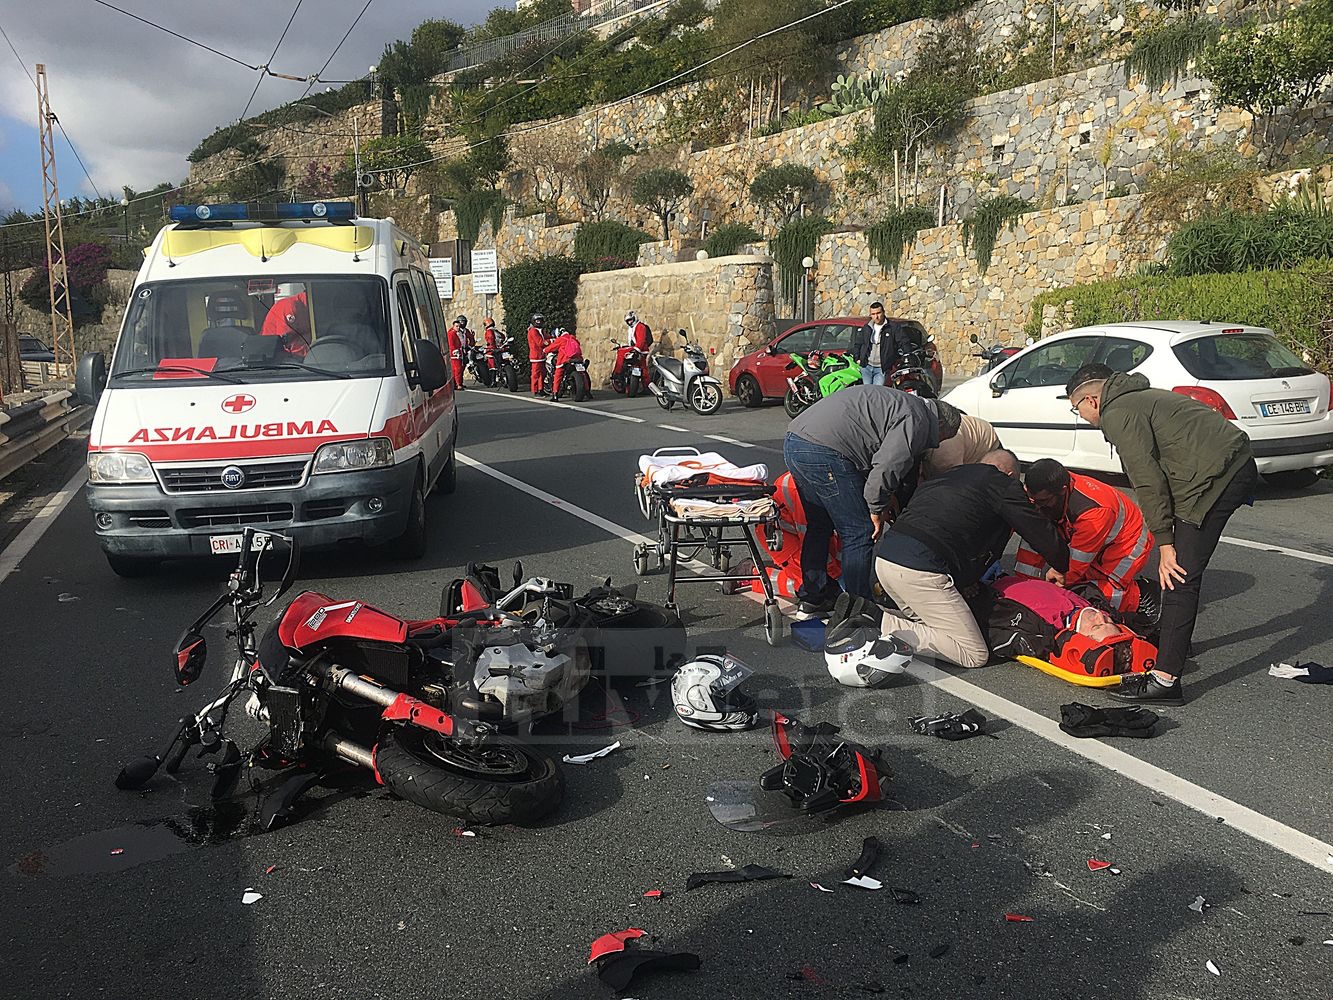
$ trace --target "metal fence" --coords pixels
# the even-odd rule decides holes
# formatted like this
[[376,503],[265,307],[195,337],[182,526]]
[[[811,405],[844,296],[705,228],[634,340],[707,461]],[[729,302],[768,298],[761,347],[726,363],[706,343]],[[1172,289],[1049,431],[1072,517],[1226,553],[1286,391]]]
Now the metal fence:
[[592,30],[606,23],[650,7],[666,7],[676,0],[607,0],[593,12],[582,14],[571,13],[557,17],[515,34],[461,47],[450,57],[445,72],[454,72],[484,64],[535,43],[554,43],[575,34]]

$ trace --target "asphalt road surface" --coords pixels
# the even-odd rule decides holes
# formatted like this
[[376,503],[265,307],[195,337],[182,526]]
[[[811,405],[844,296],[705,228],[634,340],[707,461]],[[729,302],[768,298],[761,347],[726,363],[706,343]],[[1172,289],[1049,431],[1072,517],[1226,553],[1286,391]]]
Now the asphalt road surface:
[[[705,798],[722,783],[750,781],[776,760],[767,733],[697,734],[671,718],[666,688],[627,688],[607,713],[563,741],[589,751],[619,738],[624,750],[584,767],[568,767],[565,805],[540,827],[455,836],[452,823],[363,784],[321,791],[307,819],[272,834],[238,836],[238,817],[207,808],[209,777],[195,761],[141,793],[119,793],[111,783],[122,762],[156,748],[174,718],[197,707],[224,672],[225,632],[212,632],[213,662],[199,687],[177,691],[167,657],[177,633],[221,588],[222,565],[178,565],[142,582],[115,578],[98,553],[82,496],[49,510],[48,529],[0,586],[6,695],[0,701],[0,840],[8,853],[0,912],[5,997],[533,998],[910,997],[1119,998],[1333,998],[1333,813],[1331,689],[1268,677],[1270,662],[1333,658],[1333,483],[1298,494],[1267,491],[1233,519],[1223,543],[1210,570],[1184,707],[1166,709],[1164,730],[1149,741],[1069,741],[1054,726],[1062,702],[1106,700],[1013,663],[953,675],[927,668],[873,693],[836,687],[817,655],[763,643],[761,605],[698,585],[680,591],[694,642],[725,646],[757,669],[751,684],[764,706],[841,724],[852,738],[884,746],[895,775],[893,801],[874,811],[771,833],[735,833],[712,819]],[[430,555],[409,565],[351,552],[308,559],[305,586],[409,615],[434,614],[441,588],[473,559],[586,584],[607,574],[629,583],[633,533],[648,532],[629,487],[638,455],[664,445],[696,445],[781,468],[782,409],[738,410],[733,400],[713,419],[617,398],[565,407],[472,390],[461,397],[462,453],[458,493],[430,501]],[[645,979],[616,994],[587,968],[588,944],[601,933],[643,927],[658,948],[699,954],[700,971]],[[950,743],[910,733],[908,717],[975,705],[994,720],[996,737]],[[755,863],[789,872],[788,880],[684,889],[687,874]],[[880,893],[838,884],[869,834],[884,842]],[[914,889],[921,905],[896,905],[887,887]],[[663,576],[643,580],[644,596],[663,598]]]

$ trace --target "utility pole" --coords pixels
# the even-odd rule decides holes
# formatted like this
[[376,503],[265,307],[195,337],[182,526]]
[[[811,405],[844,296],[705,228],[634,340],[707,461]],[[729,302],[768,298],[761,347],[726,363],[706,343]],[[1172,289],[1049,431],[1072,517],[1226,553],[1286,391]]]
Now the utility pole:
[[52,334],[52,350],[57,371],[64,355],[72,373],[77,360],[74,339],[74,329],[69,297],[61,208],[57,182],[54,139],[52,126],[56,119],[50,108],[46,71],[43,64],[36,64],[36,82],[39,109],[38,118],[43,176],[44,218],[49,279]]
[[3,271],[4,295],[4,312],[0,322],[0,403],[2,403],[4,393],[22,391],[23,381],[16,326],[13,284],[11,273],[12,263],[8,230],[0,230],[0,267]]

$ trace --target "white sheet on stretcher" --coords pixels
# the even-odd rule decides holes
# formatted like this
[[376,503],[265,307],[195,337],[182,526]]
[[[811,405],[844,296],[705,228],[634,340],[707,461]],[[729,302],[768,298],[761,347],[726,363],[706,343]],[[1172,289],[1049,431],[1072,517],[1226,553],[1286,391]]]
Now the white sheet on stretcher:
[[652,485],[664,485],[681,481],[700,474],[711,474],[733,480],[747,482],[768,483],[768,467],[762,463],[739,467],[717,453],[705,453],[701,455],[671,455],[663,456],[641,455],[639,461],[640,472],[648,477]]
[[670,501],[671,511],[678,517],[692,519],[724,519],[741,518],[759,520],[776,516],[777,508],[772,496],[746,500],[722,502],[689,498],[675,498]]

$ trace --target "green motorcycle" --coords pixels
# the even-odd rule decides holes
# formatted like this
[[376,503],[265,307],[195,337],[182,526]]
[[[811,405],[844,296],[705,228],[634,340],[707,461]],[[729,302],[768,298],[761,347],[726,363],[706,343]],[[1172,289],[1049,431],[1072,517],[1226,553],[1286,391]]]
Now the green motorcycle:
[[793,354],[785,369],[788,373],[788,389],[783,400],[786,413],[793,418],[818,400],[848,386],[862,383],[862,373],[859,365],[850,355],[840,352],[812,351],[804,355]]

